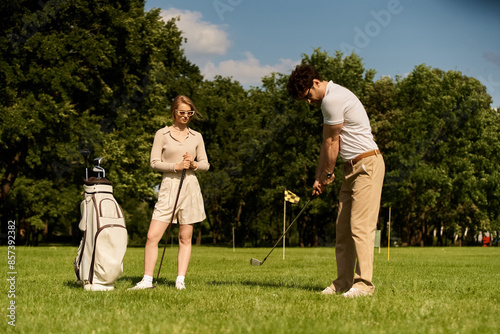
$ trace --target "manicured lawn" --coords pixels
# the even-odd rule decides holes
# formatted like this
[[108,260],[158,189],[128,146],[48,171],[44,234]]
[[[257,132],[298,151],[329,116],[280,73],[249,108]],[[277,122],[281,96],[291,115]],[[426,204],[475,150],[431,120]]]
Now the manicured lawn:
[[[186,290],[177,291],[174,286],[177,248],[168,246],[158,288],[144,291],[126,291],[141,279],[143,267],[143,248],[128,248],[124,262],[124,272],[112,292],[86,292],[75,284],[72,263],[77,247],[49,246],[43,247],[16,247],[16,269],[15,298],[8,298],[9,285],[4,283],[3,295],[5,316],[10,300],[16,300],[16,328],[8,325],[9,319],[4,316],[1,328],[7,328],[7,332],[28,333],[496,333],[500,331],[500,248],[391,248],[388,262],[387,249],[375,250],[375,277],[376,291],[373,296],[347,300],[341,296],[323,296],[319,292],[331,283],[336,274],[334,248],[287,248],[286,260],[282,260],[282,249],[276,249],[261,268],[249,265],[252,256],[262,261],[271,248],[237,249],[200,246],[193,248],[192,259],[186,280]],[[7,257],[7,247],[0,247],[0,251]],[[4,270],[6,277],[9,270],[5,259]]]

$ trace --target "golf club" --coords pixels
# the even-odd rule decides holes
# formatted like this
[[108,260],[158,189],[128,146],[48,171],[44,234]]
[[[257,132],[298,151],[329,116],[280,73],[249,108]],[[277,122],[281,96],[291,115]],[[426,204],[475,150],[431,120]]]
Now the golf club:
[[156,288],[158,281],[163,260],[170,233],[171,228],[175,214],[176,209],[183,182],[186,174],[186,169],[184,169],[182,173],[178,190],[176,199],[174,205],[170,223],[167,229],[167,234],[165,243],[162,256],[159,267],[157,275],[155,284],[151,288]]
[[309,199],[307,203],[306,203],[298,214],[289,226],[281,236],[274,246],[268,254],[264,259],[263,261],[260,261],[254,258],[251,259],[250,264],[254,266],[261,266],[266,260],[279,243],[290,228],[295,222],[305,209],[312,199]]
[[94,161],[95,166],[99,166],[100,168],[100,164],[103,159],[103,157],[98,157],[100,158],[95,158]]
[[105,177],[105,171],[103,167],[99,166],[94,166],[93,171],[94,172],[98,173],[98,178],[101,178],[101,173],[103,174],[102,177],[106,178]]
[[94,163],[95,165],[93,169],[93,173],[94,172],[98,173],[98,178],[101,178],[101,174],[102,172],[104,179],[105,177],[105,172],[104,168],[100,166],[100,164],[103,158],[101,157],[94,159]]
[[88,180],[88,166],[87,168],[88,162],[88,158],[91,153],[90,150],[86,149],[82,149],[80,152],[83,157],[84,157],[85,163],[85,169],[86,175],[85,180]]

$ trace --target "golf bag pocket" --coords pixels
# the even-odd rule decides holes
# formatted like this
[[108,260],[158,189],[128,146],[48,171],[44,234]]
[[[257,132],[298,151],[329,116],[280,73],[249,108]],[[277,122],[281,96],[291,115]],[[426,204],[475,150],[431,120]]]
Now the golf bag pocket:
[[123,259],[126,251],[127,241],[127,232],[125,227],[123,218],[112,218],[100,217],[101,226],[95,237],[94,265],[93,268],[94,270],[92,283],[107,284],[116,281],[123,272]]
[[[100,201],[99,206],[99,211],[101,219],[109,218],[113,219],[114,218],[121,219],[123,215],[115,199],[113,198],[104,198]],[[101,226],[109,225],[113,225],[109,223],[107,225],[106,223],[101,221]],[[123,224],[122,222],[118,222],[118,224]]]

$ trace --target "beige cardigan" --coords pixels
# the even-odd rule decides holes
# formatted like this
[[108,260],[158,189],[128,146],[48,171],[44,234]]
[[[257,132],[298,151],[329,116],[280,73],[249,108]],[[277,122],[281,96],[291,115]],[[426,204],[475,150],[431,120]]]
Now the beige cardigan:
[[191,154],[197,162],[197,171],[207,171],[210,167],[208,160],[202,135],[198,132],[189,128],[188,135],[184,141],[180,142],[173,138],[170,133],[168,126],[157,131],[154,140],[151,152],[150,165],[156,171],[167,173],[171,173],[175,172],[175,165],[183,161],[183,155],[187,152]]

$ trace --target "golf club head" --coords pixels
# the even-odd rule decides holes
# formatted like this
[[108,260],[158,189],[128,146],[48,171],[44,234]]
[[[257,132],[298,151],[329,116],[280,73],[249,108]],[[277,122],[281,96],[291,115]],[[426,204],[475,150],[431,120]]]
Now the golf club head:
[[91,152],[90,151],[86,149],[82,149],[80,152],[82,156],[83,156],[86,161]]
[[94,166],[93,168],[93,172],[99,173],[98,174],[98,178],[102,178],[100,173],[104,174],[102,176],[103,177],[105,178],[105,172],[104,168],[103,168],[100,166]]
[[94,165],[101,167],[100,166],[101,162],[103,159],[103,157],[97,157],[99,158],[95,158],[94,161]]
[[262,264],[262,262],[254,258],[252,258],[250,262],[252,264],[250,265],[257,266],[261,266]]

